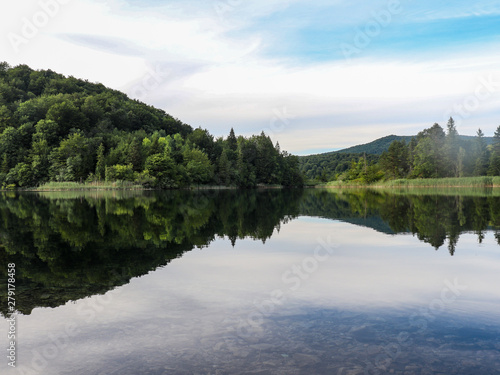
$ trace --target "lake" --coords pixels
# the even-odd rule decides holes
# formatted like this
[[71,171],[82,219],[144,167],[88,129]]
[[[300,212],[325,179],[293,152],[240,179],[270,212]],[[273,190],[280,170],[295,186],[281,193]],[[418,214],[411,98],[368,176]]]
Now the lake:
[[94,192],[0,193],[0,275],[2,279],[0,328],[4,349],[9,349],[7,265],[15,263],[16,339],[15,368],[10,367],[4,350],[1,374],[93,375],[228,374],[325,374],[342,375],[373,374],[500,374],[500,191],[491,189],[460,190],[454,189],[398,191],[366,190],[214,190],[147,192],[117,191]]

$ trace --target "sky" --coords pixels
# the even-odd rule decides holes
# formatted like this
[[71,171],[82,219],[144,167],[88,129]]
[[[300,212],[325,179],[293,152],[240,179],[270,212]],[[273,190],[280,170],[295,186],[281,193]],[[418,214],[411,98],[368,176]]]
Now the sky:
[[191,126],[206,128],[215,136],[227,136],[232,126],[237,134],[247,136],[264,131],[285,150],[300,155],[326,152],[368,142],[390,134],[413,135],[437,122],[445,128],[449,116],[454,117],[459,134],[474,135],[479,127],[488,136],[492,136],[500,121],[500,5],[499,1],[389,0],[145,0],[5,0],[0,7],[0,60],[13,65],[26,64],[35,69],[51,69],[59,73],[101,83],[124,92],[131,97],[162,109]]

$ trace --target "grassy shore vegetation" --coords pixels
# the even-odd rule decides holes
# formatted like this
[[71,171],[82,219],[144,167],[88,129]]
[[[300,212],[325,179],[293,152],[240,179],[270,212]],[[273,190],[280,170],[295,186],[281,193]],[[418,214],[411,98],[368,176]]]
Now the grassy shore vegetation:
[[120,181],[122,180],[110,182],[103,181],[101,182],[97,181],[81,183],[77,182],[48,182],[29,190],[44,191],[71,190],[131,190],[144,189],[143,186],[130,181]]
[[399,188],[412,188],[443,187],[500,187],[500,177],[480,176],[482,177],[460,177],[417,179],[409,179],[381,180],[367,184],[365,181],[359,180],[342,180],[332,181],[324,185],[327,187],[358,187],[368,185],[372,187]]
[[349,168],[329,179],[329,186],[362,185],[407,186],[500,186],[500,125],[495,131],[492,144],[487,146],[483,132],[479,129],[475,138],[470,140],[459,137],[454,121],[451,117],[448,122],[446,132],[438,123],[422,131],[407,144],[404,140],[395,140],[389,147],[376,161],[365,154],[351,159]]
[[[144,185],[138,184],[132,181],[126,181],[119,180],[115,181],[97,181],[78,183],[80,182],[48,182],[32,188],[22,189],[19,190],[36,191],[40,192],[47,191],[69,191],[92,190],[145,190]],[[211,185],[191,185],[181,188],[183,189],[198,190],[224,190],[238,188],[235,186]],[[282,185],[256,185],[256,188],[264,188],[268,189],[277,188],[282,188]]]
[[227,137],[214,138],[206,129],[195,129],[162,111],[135,100],[131,100],[123,93],[86,81],[61,75],[49,70],[33,70],[24,64],[12,68],[6,63],[0,63],[0,186],[7,189],[37,187],[61,189],[72,188],[79,182],[78,188],[111,188],[135,186],[160,189],[207,185],[217,185],[243,187],[255,187],[259,185],[274,185],[295,186],[303,184],[297,157],[281,150],[265,133],[249,137],[237,136],[232,128]]

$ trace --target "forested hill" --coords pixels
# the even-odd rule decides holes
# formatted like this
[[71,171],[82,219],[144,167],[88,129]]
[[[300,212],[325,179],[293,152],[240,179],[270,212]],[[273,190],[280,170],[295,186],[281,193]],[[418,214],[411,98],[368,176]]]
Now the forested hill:
[[26,124],[36,125],[40,120],[52,121],[57,123],[56,135],[63,137],[70,133],[72,129],[79,130],[92,135],[115,129],[129,131],[143,130],[150,133],[162,130],[167,134],[172,135],[178,133],[186,135],[194,131],[191,127],[174,118],[163,111],[134,100],[129,99],[124,93],[107,88],[103,85],[90,82],[72,77],[67,78],[50,70],[35,71],[23,64],[11,69],[6,62],[0,64],[0,133],[10,126],[17,129]]
[[[337,176],[345,172],[351,168],[353,162],[357,162],[361,158],[366,159],[368,164],[373,164],[378,162],[379,158],[383,153],[388,151],[392,143],[396,141],[409,144],[411,140],[418,136],[404,136],[390,135],[375,140],[369,143],[353,146],[345,149],[319,154],[304,156],[300,156],[300,171],[310,180],[315,180],[324,182],[332,180]],[[475,137],[471,136],[457,135],[464,149],[469,150],[473,148]],[[494,142],[494,137],[482,137],[488,147]]]
[[390,135],[375,140],[366,144],[358,145],[337,151],[335,152],[342,153],[359,154],[368,153],[366,154],[381,155],[385,151],[387,151],[391,143],[396,140],[399,141],[403,140],[408,144],[414,136],[404,136]]
[[366,157],[370,163],[376,163],[380,155],[385,151],[387,151],[391,143],[396,140],[402,140],[409,142],[413,136],[402,136],[390,135],[365,144],[353,146],[345,149],[319,154],[304,156],[300,156],[300,170],[308,180],[315,180],[325,182],[332,180],[338,175],[348,170],[351,166],[352,161],[356,161],[361,157]]
[[[375,140],[366,144],[358,145],[332,152],[333,153],[363,154],[363,153],[376,155],[380,155],[384,152],[389,150],[391,143],[395,141],[404,141],[408,144],[415,136],[404,136],[390,135]],[[473,136],[459,135],[459,138],[465,141],[473,141],[474,137]],[[491,145],[493,142],[493,137],[483,137],[487,145]]]
[[49,70],[34,70],[26,65],[12,67],[5,63],[0,63],[0,187],[29,187],[52,181],[128,181],[148,187],[163,188],[173,188],[197,184],[212,184],[248,187],[264,184],[298,185],[302,183],[298,167],[298,158],[283,151],[263,133],[249,138],[237,137],[232,129],[228,137],[215,139],[208,131],[200,128],[195,129],[161,110],[129,98],[124,93],[107,88],[103,85],[59,74]]

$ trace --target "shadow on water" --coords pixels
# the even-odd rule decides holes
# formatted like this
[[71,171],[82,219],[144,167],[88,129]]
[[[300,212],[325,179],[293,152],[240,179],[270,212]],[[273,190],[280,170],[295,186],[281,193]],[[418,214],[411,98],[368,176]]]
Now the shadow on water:
[[[388,192],[368,190],[331,191],[313,190],[219,190],[148,192],[69,192],[47,193],[3,193],[0,200],[0,278],[6,280],[7,263],[15,263],[17,275],[16,285],[17,309],[28,316],[35,307],[56,307],[69,301],[104,293],[166,264],[190,250],[207,246],[217,238],[228,238],[234,246],[237,239],[250,238],[265,242],[283,225],[299,216],[321,217],[369,227],[387,234],[410,233],[437,249],[448,241],[448,250],[452,256],[461,233],[470,232],[477,234],[480,243],[486,230],[493,230],[500,244],[500,197],[486,196],[411,194],[393,194]],[[6,287],[0,293],[1,314],[6,315]]]

